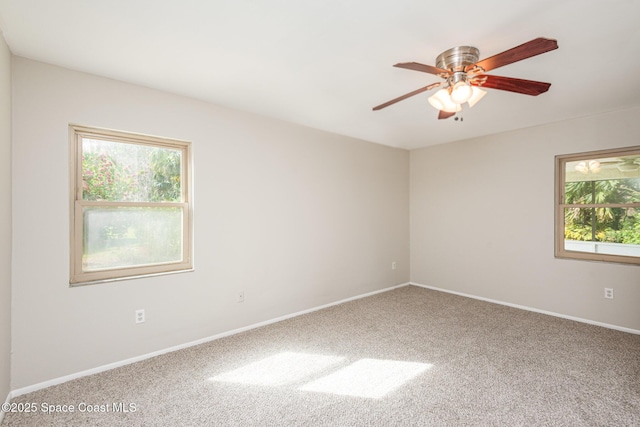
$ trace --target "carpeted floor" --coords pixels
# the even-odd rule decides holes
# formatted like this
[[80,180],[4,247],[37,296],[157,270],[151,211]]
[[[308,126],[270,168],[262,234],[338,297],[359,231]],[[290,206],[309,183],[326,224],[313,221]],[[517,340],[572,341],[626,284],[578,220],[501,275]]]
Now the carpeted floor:
[[[408,286],[287,320],[279,323],[34,392],[14,399],[12,403],[32,404],[38,411],[30,413],[7,413],[2,426],[463,426],[523,426],[542,425],[565,426],[640,426],[640,336],[584,324],[412,286]],[[75,412],[43,413],[43,407],[74,404]]]

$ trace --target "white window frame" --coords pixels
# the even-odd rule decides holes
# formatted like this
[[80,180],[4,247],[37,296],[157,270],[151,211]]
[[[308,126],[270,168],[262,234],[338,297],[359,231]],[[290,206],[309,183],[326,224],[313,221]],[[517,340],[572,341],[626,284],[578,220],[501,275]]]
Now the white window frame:
[[[93,127],[69,124],[70,144],[70,286],[91,284],[180,272],[193,271],[193,233],[192,184],[192,174],[191,143],[186,141]],[[140,266],[113,268],[95,271],[83,271],[82,265],[83,249],[83,208],[88,206],[112,207],[177,207],[182,209],[182,260],[178,262],[162,263]],[[82,149],[82,138],[93,139],[181,150],[182,154],[181,169],[181,202],[128,202],[94,201],[83,200]]]
[[611,203],[595,204],[565,204],[566,163],[574,161],[583,161],[613,157],[622,157],[636,154],[640,155],[640,145],[622,148],[601,150],[556,156],[555,183],[555,258],[561,258],[594,261],[600,261],[630,264],[640,264],[640,257],[636,256],[617,255],[602,253],[575,251],[565,249],[565,208],[600,208],[604,207],[615,208],[634,208],[640,210],[640,203],[625,203],[615,204]]

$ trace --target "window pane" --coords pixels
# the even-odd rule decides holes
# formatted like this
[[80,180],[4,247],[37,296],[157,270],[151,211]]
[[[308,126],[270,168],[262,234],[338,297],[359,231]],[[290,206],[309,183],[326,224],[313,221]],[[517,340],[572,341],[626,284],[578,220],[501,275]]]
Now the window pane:
[[174,202],[181,202],[181,171],[182,155],[181,150],[168,148],[154,147],[144,145],[82,138],[82,170],[83,200],[102,201]]
[[637,209],[629,208],[565,208],[564,246],[565,250],[631,256],[640,256],[640,213]]
[[615,204],[636,203],[640,202],[640,178],[628,178],[622,179],[565,182],[565,204]]
[[117,207],[113,208],[95,207],[86,207],[83,211],[83,271],[93,271],[121,267],[127,267],[174,262],[182,262],[182,209],[178,207],[165,208],[157,207],[138,207],[132,208]]
[[565,167],[565,203],[569,204],[602,203],[629,203],[640,202],[640,153],[636,154],[616,157],[606,157],[566,162]]

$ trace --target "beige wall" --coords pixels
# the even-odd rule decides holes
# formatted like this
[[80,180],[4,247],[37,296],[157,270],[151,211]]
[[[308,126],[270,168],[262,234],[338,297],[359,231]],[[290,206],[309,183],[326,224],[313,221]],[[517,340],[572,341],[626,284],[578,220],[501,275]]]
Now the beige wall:
[[[554,258],[554,155],[639,144],[640,126],[640,109],[629,110],[589,117],[412,151],[411,156],[411,282],[500,301],[636,330],[640,330],[640,266],[558,259]],[[603,287],[615,288],[615,300],[603,299]]]
[[[13,389],[17,389],[70,374],[134,357],[409,281],[409,152],[217,107],[199,101],[14,57],[13,90],[13,195],[14,232],[13,281]],[[190,140],[195,160],[195,272],[73,288],[68,286],[68,203],[68,123],[88,125]],[[147,323],[135,325],[134,311],[145,308]],[[235,303],[238,290],[245,292],[245,303]],[[398,261],[398,270],[391,270],[391,261]]]
[[[16,389],[145,354],[408,281],[432,286],[640,331],[640,267],[554,259],[553,252],[554,155],[638,144],[640,108],[411,151],[395,149],[218,107],[194,100],[15,57],[12,61],[5,44],[0,47],[1,106],[0,187],[7,200],[13,187],[13,203],[0,205],[2,242],[0,288],[0,393],[9,393],[9,326],[11,266],[13,273],[12,351],[12,389]],[[68,287],[68,123],[73,123],[192,140],[195,163],[195,272],[75,288]],[[10,61],[13,65],[13,118],[9,114]],[[147,321],[139,326],[134,323],[134,310],[145,308]],[[603,287],[614,287],[616,299],[604,300]],[[235,303],[236,292],[245,291],[246,302]],[[11,207],[13,214],[13,260],[11,245]],[[398,261],[398,270],[390,270],[391,261]],[[13,125],[12,153],[9,128]]]
[[0,202],[0,403],[4,402],[10,391],[11,327],[11,192],[11,54],[0,32],[0,198],[3,202]]

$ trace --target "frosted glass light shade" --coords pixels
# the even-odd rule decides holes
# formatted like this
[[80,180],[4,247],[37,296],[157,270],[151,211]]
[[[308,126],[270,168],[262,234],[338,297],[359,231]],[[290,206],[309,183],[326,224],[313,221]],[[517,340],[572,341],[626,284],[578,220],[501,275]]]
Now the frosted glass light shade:
[[581,161],[574,166],[575,170],[584,174],[588,173],[589,172],[596,173],[600,172],[601,168],[601,163],[597,160],[592,160],[588,161]]
[[472,90],[472,94],[468,101],[469,107],[473,107],[487,92],[475,86],[472,86],[471,89]]
[[455,104],[451,99],[447,90],[445,89],[441,89],[435,93],[435,94],[428,98],[429,103],[435,108],[442,111],[449,112],[456,112],[461,111],[461,107],[459,104]]
[[441,89],[428,98],[429,103],[435,108],[442,111],[447,103],[448,94],[446,90],[445,89]]
[[471,86],[462,81],[460,81],[453,86],[451,93],[451,100],[456,104],[462,104],[470,99],[472,95],[472,90]]
[[587,162],[582,161],[575,165],[575,170],[577,171],[585,174],[588,173],[589,169],[586,163]]

